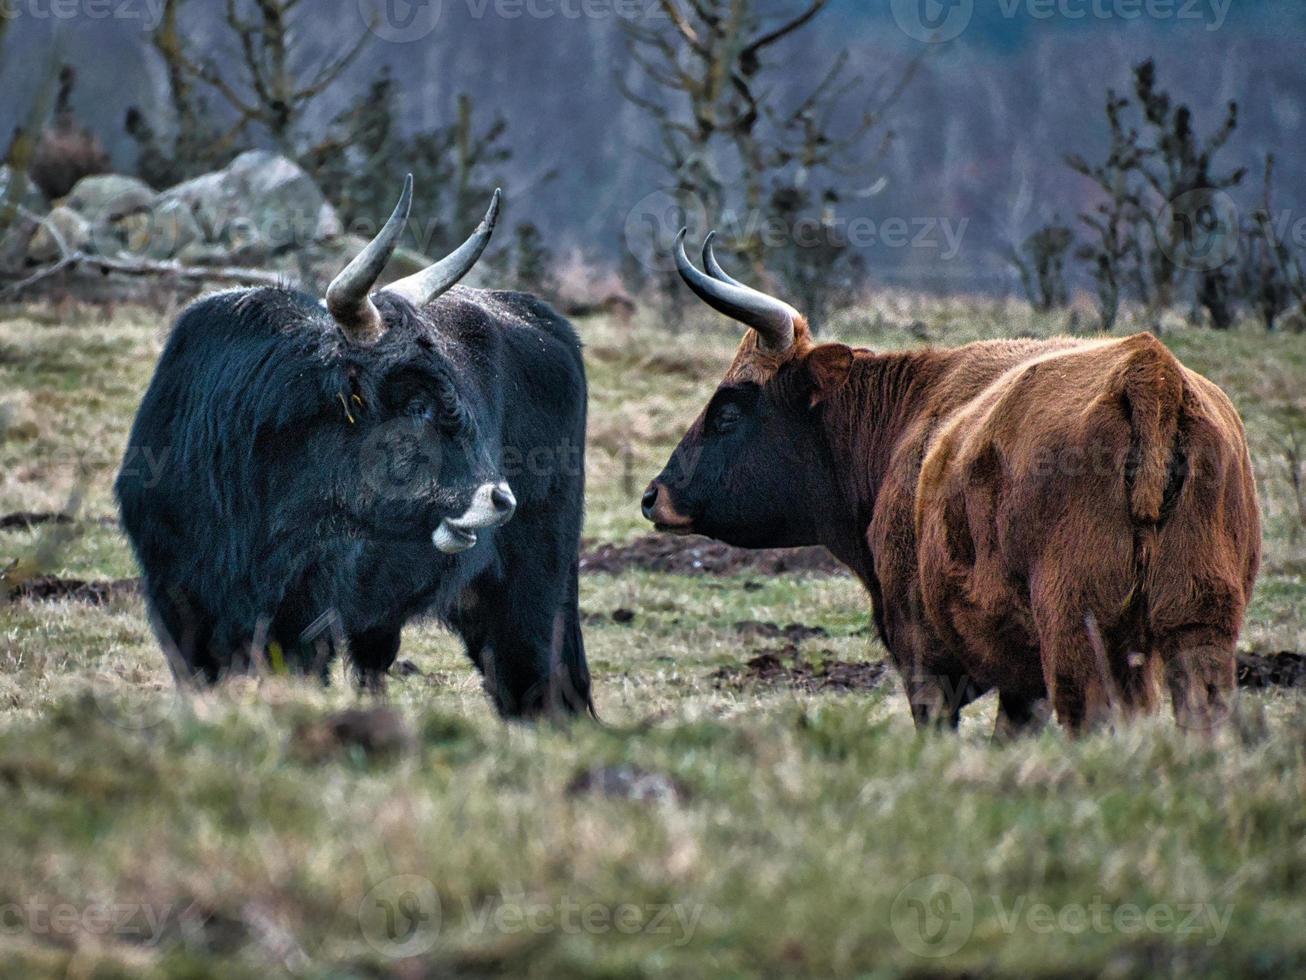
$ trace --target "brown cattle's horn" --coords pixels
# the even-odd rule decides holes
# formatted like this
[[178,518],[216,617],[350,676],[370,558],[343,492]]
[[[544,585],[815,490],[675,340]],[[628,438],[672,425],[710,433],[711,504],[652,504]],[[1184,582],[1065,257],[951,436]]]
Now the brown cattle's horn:
[[385,333],[382,319],[370,297],[372,288],[396,248],[409,216],[413,193],[413,178],[410,173],[406,178],[400,199],[388,221],[377,235],[335,278],[326,291],[326,307],[348,338],[359,343],[373,343]]
[[743,284],[726,273],[717,260],[712,247],[712,243],[717,233],[713,230],[708,232],[703,245],[702,258],[704,270],[713,277],[729,284],[746,288]]
[[802,317],[797,310],[780,300],[747,286],[706,275],[693,266],[686,254],[683,243],[688,229],[682,228],[677,237],[674,250],[677,268],[682,278],[696,295],[715,310],[752,328],[758,333],[764,347],[781,352],[788,350],[794,340],[795,322]]
[[424,270],[389,285],[383,291],[406,299],[418,307],[424,306],[452,287],[470,271],[487,247],[495,227],[500,207],[501,191],[497,188],[484,218],[468,239],[448,256]]

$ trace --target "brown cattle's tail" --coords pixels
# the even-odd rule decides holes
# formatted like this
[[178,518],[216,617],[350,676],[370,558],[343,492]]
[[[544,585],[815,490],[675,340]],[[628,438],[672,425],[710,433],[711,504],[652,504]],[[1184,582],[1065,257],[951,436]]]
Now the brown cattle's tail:
[[1178,487],[1168,487],[1172,480],[1182,477],[1181,460],[1176,459],[1180,409],[1184,395],[1184,380],[1181,366],[1171,353],[1151,334],[1139,334],[1124,341],[1130,350],[1116,375],[1121,403],[1132,429],[1133,435],[1126,473],[1130,510],[1135,521],[1153,524],[1161,521],[1168,488],[1172,495]]

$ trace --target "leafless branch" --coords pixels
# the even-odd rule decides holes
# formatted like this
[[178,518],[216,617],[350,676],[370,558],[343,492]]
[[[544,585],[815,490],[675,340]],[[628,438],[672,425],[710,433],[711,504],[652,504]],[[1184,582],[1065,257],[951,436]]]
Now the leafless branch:
[[38,283],[67,270],[80,267],[87,267],[105,274],[170,277],[186,281],[226,282],[249,285],[277,285],[283,283],[283,277],[276,273],[240,267],[206,267],[186,266],[177,261],[125,260],[93,255],[70,247],[65,237],[49,219],[19,207],[18,211],[25,218],[38,224],[49,233],[60,253],[59,259],[29,276],[0,290],[0,299],[12,299]]

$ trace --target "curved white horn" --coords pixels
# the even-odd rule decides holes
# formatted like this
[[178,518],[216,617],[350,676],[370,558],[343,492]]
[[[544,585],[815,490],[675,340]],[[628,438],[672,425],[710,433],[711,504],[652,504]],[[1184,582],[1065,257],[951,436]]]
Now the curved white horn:
[[420,272],[395,282],[386,287],[383,292],[400,296],[419,307],[426,305],[453,286],[471,270],[488,245],[496,223],[501,203],[501,191],[497,188],[484,218],[465,242],[443,259]]
[[400,199],[388,221],[377,235],[335,278],[327,289],[325,300],[327,308],[348,338],[360,343],[374,343],[385,332],[382,319],[369,294],[397,246],[409,216],[413,194],[413,178],[410,173],[406,178]]

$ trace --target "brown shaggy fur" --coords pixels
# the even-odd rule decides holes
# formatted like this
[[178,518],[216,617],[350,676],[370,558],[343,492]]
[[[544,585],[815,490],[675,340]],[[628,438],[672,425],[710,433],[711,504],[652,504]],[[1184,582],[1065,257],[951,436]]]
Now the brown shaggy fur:
[[[1203,727],[1222,718],[1234,689],[1234,648],[1259,563],[1260,537],[1257,497],[1243,427],[1231,402],[1219,388],[1185,367],[1150,333],[1123,338],[986,341],[955,348],[880,354],[815,343],[801,322],[794,347],[781,356],[758,350],[754,333],[747,336],[726,379],[769,384],[793,360],[841,367],[809,368],[821,412],[812,437],[829,443],[834,519],[820,521],[811,535],[857,572],[872,595],[876,624],[906,685],[917,723],[956,725],[961,707],[989,689],[999,691],[999,733],[1040,721],[1048,697],[1061,723],[1075,732],[1115,711],[1127,714],[1155,710],[1164,677],[1180,724]],[[660,511],[675,516],[671,494],[663,494]]]

